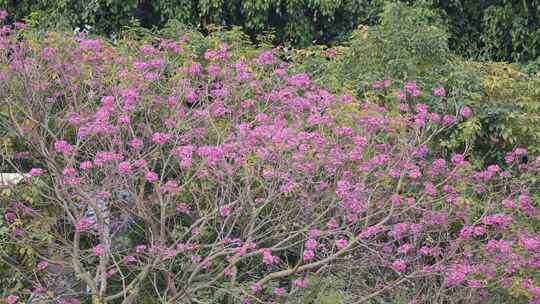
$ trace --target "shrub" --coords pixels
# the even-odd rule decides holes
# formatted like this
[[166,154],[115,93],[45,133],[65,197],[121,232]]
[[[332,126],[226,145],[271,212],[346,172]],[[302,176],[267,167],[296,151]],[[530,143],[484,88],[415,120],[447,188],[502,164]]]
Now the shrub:
[[[74,303],[92,298],[93,303],[177,301],[205,303],[291,301],[303,296],[313,300],[312,288],[320,288],[319,302],[344,299],[317,278],[321,276],[338,276],[353,301],[402,299],[422,303],[453,303],[489,301],[498,297],[536,300],[539,295],[536,274],[539,245],[536,215],[536,178],[540,162],[531,156],[530,164],[518,164],[527,151],[520,148],[507,155],[507,165],[477,168],[460,153],[445,161],[438,150],[429,148],[432,137],[457,123],[472,118],[466,109],[456,109],[461,115],[432,113],[416,93],[422,89],[411,82],[404,89],[405,99],[385,99],[386,107],[346,95],[334,95],[266,50],[250,58],[231,51],[236,46],[217,42],[203,49],[191,47],[188,36],[178,40],[145,38],[141,43],[126,38],[113,46],[102,39],[51,33],[36,37],[26,30],[5,28],[0,41],[0,104],[5,111],[0,127],[11,132],[24,144],[14,153],[33,160],[35,167],[27,172],[8,155],[2,155],[12,168],[29,175],[24,182],[2,192],[1,263],[25,280],[1,282],[7,302],[40,298]],[[369,94],[378,95],[387,88],[384,81]],[[431,98],[442,98],[440,89]]]
[[[308,54],[302,56],[307,50],[294,50],[292,57],[294,62],[299,64],[321,83],[336,83],[335,89],[339,91],[344,83],[357,94],[362,96],[371,91],[373,83],[385,79],[391,80],[394,88],[399,88],[408,81],[414,80],[423,86],[435,86],[454,58],[448,48],[448,36],[440,16],[420,5],[410,5],[398,2],[386,4],[380,16],[380,24],[373,26],[361,26],[354,31],[349,39],[344,45],[329,49],[314,47],[307,49]],[[333,77],[338,81],[332,81]]]
[[530,152],[538,153],[540,130],[537,126],[540,118],[538,114],[540,92],[537,88],[540,83],[539,75],[529,74],[507,63],[456,61],[453,65],[451,72],[446,76],[447,84],[453,88],[454,97],[463,100],[465,104],[473,108],[478,118],[477,126],[462,126],[462,131],[469,130],[467,136],[461,132],[455,133],[448,142],[449,146],[454,147],[468,141],[478,155],[494,160],[503,160],[505,151],[511,150],[517,146],[526,147]]
[[450,56],[447,41],[448,36],[443,25],[437,22],[438,16],[432,12],[420,6],[410,6],[399,3],[392,3],[385,6],[380,16],[380,25],[369,27],[361,27],[352,34],[349,51],[345,54],[341,63],[346,78],[358,80],[361,90],[370,86],[373,81],[386,78],[395,79],[413,79],[425,77],[436,72],[439,67],[447,63]]
[[[307,71],[317,83],[329,86],[333,92],[343,92],[372,100],[376,100],[388,107],[395,102],[393,95],[402,91],[405,85],[412,80],[421,88],[445,87],[445,98],[434,98],[430,89],[420,92],[419,99],[430,106],[430,110],[441,113],[453,108],[468,106],[476,116],[458,125],[452,130],[440,134],[432,144],[446,147],[448,152],[468,148],[474,158],[487,164],[494,162],[502,163],[506,153],[521,145],[536,154],[539,146],[538,114],[538,75],[534,63],[522,68],[506,63],[483,62],[464,59],[451,54],[447,47],[447,36],[438,17],[420,5],[408,5],[395,3],[385,6],[380,25],[371,27],[361,27],[354,32],[349,43],[345,46],[328,49],[320,47],[291,51],[291,60],[297,64],[297,69]],[[373,91],[373,86],[380,86],[385,79],[390,85],[384,90]]]

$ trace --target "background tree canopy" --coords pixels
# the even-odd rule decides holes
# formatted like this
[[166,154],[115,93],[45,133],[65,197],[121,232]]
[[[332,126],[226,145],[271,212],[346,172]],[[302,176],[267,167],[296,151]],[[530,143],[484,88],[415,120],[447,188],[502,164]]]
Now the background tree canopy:
[[[117,32],[124,26],[136,19],[145,27],[162,27],[172,19],[197,28],[204,32],[210,24],[225,26],[241,25],[246,33],[253,36],[265,31],[274,30],[276,35],[275,43],[289,43],[295,46],[303,47],[315,43],[329,44],[340,41],[360,24],[369,25],[377,23],[379,14],[386,0],[151,0],[5,0],[0,0],[0,7],[7,9],[18,19],[31,18],[42,25],[59,23],[73,28],[88,25],[96,32],[109,34]],[[450,48],[463,55],[477,58],[526,62],[537,59],[540,52],[540,0],[513,1],[509,0],[481,0],[477,1],[459,0],[403,0],[431,9],[442,16],[450,33]]]

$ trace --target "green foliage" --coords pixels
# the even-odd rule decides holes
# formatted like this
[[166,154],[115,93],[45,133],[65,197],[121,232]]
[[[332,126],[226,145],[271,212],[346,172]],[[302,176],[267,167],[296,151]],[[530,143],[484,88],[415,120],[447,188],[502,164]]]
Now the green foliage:
[[483,38],[486,50],[496,59],[512,59],[516,61],[526,61],[537,57],[540,53],[540,21],[538,17],[540,14],[540,1],[522,1],[518,3],[515,1],[503,1],[503,5],[489,7],[485,12],[482,27],[486,30],[483,34]]
[[[149,28],[165,26],[169,21],[177,21],[197,28],[205,32],[209,25],[230,26],[239,26],[252,37],[266,30],[276,29],[275,43],[291,43],[297,46],[306,46],[314,43],[332,43],[344,40],[353,29],[360,25],[373,25],[378,23],[379,19],[378,15],[385,3],[397,2],[386,0],[316,0],[312,1],[294,0],[97,0],[90,1],[74,0],[30,0],[26,1],[8,0],[0,0],[0,8],[4,8],[13,13],[15,19],[27,18],[33,14],[39,16],[40,26],[57,26],[82,27],[87,24],[98,33],[115,33],[134,19],[139,19],[142,25]],[[400,0],[404,3],[413,3],[424,8],[424,16],[437,14],[443,16],[440,20],[449,30],[449,44],[451,49],[462,55],[473,58],[484,58],[525,62],[533,60],[540,55],[540,0],[524,1],[498,0],[475,1],[461,0]],[[409,20],[404,19],[404,24],[410,24]]]
[[401,3],[392,3],[385,6],[380,16],[381,21],[380,25],[369,27],[361,27],[352,33],[349,49],[339,63],[344,74],[344,78],[357,80],[360,92],[375,80],[386,78],[397,79],[418,79],[437,72],[438,68],[446,63],[450,56],[447,44],[447,34],[438,16],[431,11],[422,6],[411,6]]
[[414,79],[428,85],[434,85],[435,81],[452,60],[452,55],[448,48],[448,36],[441,18],[431,10],[427,9],[425,5],[412,5],[397,2],[386,4],[380,15],[380,24],[375,26],[361,26],[354,31],[344,47],[338,47],[334,49],[337,54],[336,58],[329,58],[327,48],[316,46],[309,48],[290,52],[289,57],[300,69],[309,73],[316,81],[335,90],[352,94],[358,93],[362,98],[369,92],[372,84],[375,80],[390,79],[398,82]]
[[523,1],[499,0],[478,1],[458,0],[429,0],[431,7],[444,14],[451,33],[450,46],[460,54],[471,55],[476,58],[486,58],[500,60],[509,60],[525,62],[537,58],[540,54],[540,1],[536,0]]
[[345,288],[346,282],[342,279],[333,275],[327,276],[313,274],[307,275],[306,281],[308,288],[302,292],[302,294],[296,297],[291,303],[294,304],[339,304],[344,302],[346,296],[340,290]]
[[[326,48],[316,47],[291,52],[290,58],[301,69],[311,74],[316,81],[342,93],[357,94],[360,98],[377,99],[390,108],[397,106],[397,100],[392,95],[408,81],[414,80],[422,87],[427,89],[417,101],[430,105],[431,109],[442,112],[449,108],[467,106],[473,109],[475,117],[460,124],[454,129],[441,135],[439,143],[450,151],[472,149],[480,161],[488,162],[501,161],[505,152],[517,146],[525,147],[534,153],[538,151],[540,146],[539,109],[540,105],[538,63],[518,66],[505,63],[496,63],[467,60],[452,55],[448,47],[448,38],[443,21],[423,4],[408,5],[401,3],[389,3],[381,14],[380,25],[360,28],[354,31],[347,46],[336,49],[338,56],[333,59],[326,57]],[[394,84],[387,90],[376,93],[371,87],[373,81],[390,78]],[[445,98],[434,98],[428,88],[442,86],[448,91]]]
[[99,33],[115,33],[134,19],[138,19],[144,27],[162,27],[172,20],[196,27],[206,33],[210,25],[229,26],[242,26],[244,31],[254,37],[266,30],[275,29],[277,42],[288,41],[296,45],[303,46],[316,42],[326,43],[342,38],[360,23],[373,23],[376,15],[382,5],[383,0],[320,0],[307,2],[302,0],[233,0],[229,1],[217,0],[120,0],[68,1],[32,0],[26,1],[0,0],[0,7],[14,13],[14,19],[23,19],[35,12],[46,18],[41,18],[41,25],[46,26],[66,25],[70,27],[82,27],[87,24]]
[[[40,260],[35,248],[45,248],[51,245],[54,238],[50,233],[51,225],[55,225],[56,217],[55,210],[49,206],[44,206],[42,201],[39,199],[43,184],[38,183],[35,185],[16,190],[8,189],[0,189],[0,211],[3,215],[9,207],[15,203],[21,203],[31,208],[43,210],[49,218],[42,217],[33,220],[23,219],[18,219],[9,225],[3,217],[0,220],[0,258],[0,297],[16,292],[22,291],[23,287],[28,283],[29,279],[24,273],[35,268],[36,263]],[[37,247],[15,245],[11,240],[10,234],[13,234],[16,229],[21,229],[25,231],[25,235],[33,239]]]
[[344,0],[340,1],[322,0],[308,2],[299,0],[290,1],[258,0],[238,1],[208,0],[204,1],[182,0],[175,1],[163,0],[153,1],[154,9],[162,25],[169,20],[177,20],[183,23],[194,25],[205,31],[208,25],[213,24],[228,26],[237,25],[242,26],[245,31],[253,37],[265,30],[275,29],[277,42],[288,41],[296,45],[303,46],[309,45],[314,41],[326,43],[341,38],[360,23],[372,23],[377,12],[381,7],[383,1],[359,0]]
[[106,32],[112,29],[120,29],[121,26],[127,24],[131,19],[135,18],[143,20],[147,19],[146,14],[140,9],[144,8],[143,1],[135,0],[124,0],[120,1],[110,0],[96,0],[92,1],[76,0],[35,0],[29,1],[7,0],[0,0],[0,7],[6,9],[12,14],[14,19],[24,19],[30,16],[34,16],[34,20],[39,20],[39,26],[66,27],[81,27],[87,25],[100,32]]
[[526,72],[508,63],[464,61],[456,59],[445,69],[445,73],[440,75],[440,81],[449,88],[447,102],[472,107],[475,117],[462,124],[451,134],[444,134],[449,136],[443,140],[442,144],[452,150],[468,146],[473,150],[475,155],[482,158],[486,162],[501,161],[506,151],[511,150],[517,146],[526,147],[530,152],[537,153],[540,148],[540,117],[539,113],[540,107],[540,75]]

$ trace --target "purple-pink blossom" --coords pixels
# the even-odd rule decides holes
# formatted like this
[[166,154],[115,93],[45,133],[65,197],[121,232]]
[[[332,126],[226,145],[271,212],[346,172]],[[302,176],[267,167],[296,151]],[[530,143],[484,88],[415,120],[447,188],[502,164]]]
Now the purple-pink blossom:
[[463,107],[459,110],[460,115],[464,117],[464,118],[468,118],[472,116],[472,111],[469,107],[465,106]]
[[9,295],[6,299],[7,304],[14,304],[18,302],[19,298],[19,296],[13,295]]
[[314,254],[313,250],[304,250],[303,255],[303,259],[306,261],[311,261],[315,256],[315,252]]
[[339,239],[335,241],[336,248],[339,250],[340,250],[344,248],[348,245],[348,240],[344,239]]
[[95,256],[100,257],[104,256],[107,252],[105,245],[101,244],[98,244],[92,248],[92,254]]
[[44,172],[44,170],[40,168],[33,168],[29,171],[29,175],[32,177],[36,177],[40,175]]
[[435,96],[442,97],[446,95],[446,89],[445,91],[444,87],[438,87],[434,89],[433,88],[433,93]]
[[404,260],[398,259],[399,260],[395,260],[392,264],[392,268],[397,272],[401,272],[405,271],[405,270],[407,266],[406,262]]
[[150,183],[154,183],[159,180],[158,174],[152,171],[148,171],[145,176],[146,180]]
[[46,261],[41,261],[37,264],[36,269],[38,272],[41,271],[45,270],[48,266],[50,264]]
[[250,286],[250,288],[253,293],[257,293],[261,291],[262,290],[262,286],[260,284],[256,283],[252,283]]
[[82,217],[84,218],[79,219],[75,226],[77,232],[82,232],[90,230],[94,228],[95,227],[95,223],[94,222],[91,218],[86,217]]

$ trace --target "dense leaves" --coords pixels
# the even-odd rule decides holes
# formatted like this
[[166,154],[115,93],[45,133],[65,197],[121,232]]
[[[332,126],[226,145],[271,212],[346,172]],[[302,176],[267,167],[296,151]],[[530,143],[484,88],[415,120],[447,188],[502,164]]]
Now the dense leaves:
[[39,19],[43,26],[62,22],[72,27],[83,27],[88,24],[96,31],[103,33],[114,33],[119,31],[123,25],[128,25],[133,18],[139,19],[142,25],[149,27],[155,26],[162,27],[169,21],[178,21],[205,31],[209,25],[229,26],[240,25],[248,33],[254,36],[264,31],[275,29],[278,42],[288,41],[298,46],[315,43],[327,43],[343,37],[360,23],[370,24],[374,21],[382,5],[382,0],[344,0],[340,1],[324,0],[306,2],[302,0],[286,1],[264,0],[233,1],[213,0],[163,0],[151,1],[145,0],[55,1],[38,0],[22,1],[1,0],[0,6],[15,13],[15,18],[25,18],[36,12],[35,18]]
[[[522,66],[500,62],[488,62],[465,59],[452,53],[448,47],[448,35],[443,26],[443,22],[437,15],[423,7],[408,6],[404,4],[395,3],[384,7],[379,26],[361,27],[353,32],[349,41],[342,46],[330,49],[316,47],[288,52],[288,58],[310,74],[316,82],[329,86],[336,92],[346,92],[366,98],[379,98],[382,104],[411,79],[415,80],[420,87],[431,87],[442,86],[446,88],[446,99],[431,99],[429,92],[422,92],[420,98],[435,109],[442,111],[458,106],[469,106],[475,114],[474,118],[439,136],[439,144],[451,150],[469,148],[477,160],[487,163],[503,161],[505,153],[520,145],[535,153],[540,145],[539,89],[540,76],[537,66],[532,64],[526,69]],[[381,79],[391,79],[391,90],[380,91],[374,94],[372,87],[380,85]]]
[[524,62],[533,60],[540,55],[540,1],[533,0],[529,1],[513,1],[509,0],[485,1],[478,1],[456,0],[448,1],[430,0],[430,5],[445,15],[448,21],[449,29],[452,34],[450,41],[452,47],[462,54],[498,60],[520,61]]
[[[314,1],[292,0],[157,0],[106,0],[88,1],[80,0],[68,1],[30,0],[26,1],[8,0],[0,0],[0,8],[6,9],[15,14],[15,19],[31,18],[37,21],[43,26],[62,23],[72,28],[88,25],[95,31],[102,33],[118,33],[122,27],[130,24],[136,18],[146,27],[162,27],[170,21],[178,21],[205,31],[209,25],[230,26],[242,26],[243,30],[254,37],[264,31],[276,30],[276,43],[288,42],[298,46],[306,46],[314,43],[331,43],[342,40],[359,25],[372,25],[379,22],[378,14],[386,3],[395,2],[380,0],[322,0]],[[463,0],[443,1],[435,0],[403,1],[431,10],[431,14],[435,13],[441,15],[450,34],[450,48],[468,57],[526,62],[538,58],[540,51],[540,4],[539,0],[523,1],[499,0],[473,1]]]

